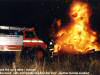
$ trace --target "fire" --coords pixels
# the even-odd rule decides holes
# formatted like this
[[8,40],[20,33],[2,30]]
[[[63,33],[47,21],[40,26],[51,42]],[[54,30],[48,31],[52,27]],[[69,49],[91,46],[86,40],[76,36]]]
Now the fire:
[[65,51],[63,52],[72,53],[86,53],[90,50],[96,49],[94,50],[98,50],[100,49],[99,45],[100,46],[98,42],[97,41],[97,33],[92,30],[90,26],[90,22],[89,20],[91,16],[91,13],[89,5],[87,3],[79,2],[73,2],[70,9],[69,15],[71,18],[71,23],[69,23],[69,25],[64,28],[63,28],[57,33],[56,37],[57,37],[55,46],[54,47],[54,52]]

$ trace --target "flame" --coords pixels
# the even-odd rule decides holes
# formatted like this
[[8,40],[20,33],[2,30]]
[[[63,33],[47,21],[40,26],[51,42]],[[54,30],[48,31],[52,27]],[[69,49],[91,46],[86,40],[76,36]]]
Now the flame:
[[97,41],[97,33],[92,30],[90,26],[90,22],[89,20],[91,15],[91,11],[89,5],[87,3],[79,2],[73,2],[70,9],[69,15],[71,18],[71,23],[64,28],[63,28],[57,33],[56,37],[57,37],[55,46],[54,47],[54,52],[65,51],[63,52],[74,53],[87,53],[88,51],[93,49],[98,50],[100,49],[100,46],[98,42]]

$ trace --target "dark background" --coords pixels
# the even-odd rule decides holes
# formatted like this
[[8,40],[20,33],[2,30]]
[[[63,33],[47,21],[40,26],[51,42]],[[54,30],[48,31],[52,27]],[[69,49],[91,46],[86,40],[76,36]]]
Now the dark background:
[[[29,27],[34,26],[36,28],[37,34],[38,34],[40,38],[45,39],[43,40],[47,41],[50,34],[50,27],[53,22],[55,18],[61,18],[63,23],[63,25],[65,25],[70,21],[69,18],[68,14],[69,6],[72,2],[72,0],[0,0],[0,24],[3,25],[16,26],[20,26],[25,27],[25,26]],[[99,22],[100,18],[100,4],[99,0],[84,0],[90,4],[93,10],[93,14],[91,18],[91,26],[95,31],[100,32],[100,20]]]

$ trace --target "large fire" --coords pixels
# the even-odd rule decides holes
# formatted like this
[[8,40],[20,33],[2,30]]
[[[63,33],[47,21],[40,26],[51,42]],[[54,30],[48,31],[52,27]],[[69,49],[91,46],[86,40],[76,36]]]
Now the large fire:
[[89,20],[91,15],[91,11],[89,5],[87,3],[79,2],[73,2],[71,6],[69,14],[71,18],[71,23],[64,28],[63,28],[58,32],[56,36],[57,38],[56,37],[56,42],[54,48],[54,52],[65,51],[63,52],[72,53],[86,53],[90,50],[96,49],[94,50],[100,50],[100,46],[98,42],[97,41],[97,33],[93,31],[90,27],[90,22]]

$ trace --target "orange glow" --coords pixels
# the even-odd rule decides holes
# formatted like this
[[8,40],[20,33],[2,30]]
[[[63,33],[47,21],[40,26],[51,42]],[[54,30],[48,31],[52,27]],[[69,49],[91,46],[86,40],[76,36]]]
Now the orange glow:
[[54,52],[65,51],[63,52],[72,53],[83,53],[83,54],[88,52],[88,51],[93,49],[98,50],[100,50],[100,46],[98,42],[97,41],[97,33],[93,31],[90,27],[90,23],[89,21],[91,14],[90,8],[88,4],[87,3],[79,2],[73,2],[70,9],[69,15],[71,18],[71,23],[64,28],[63,28],[57,33],[56,37],[57,37],[55,46],[54,47]]
[[57,26],[60,28],[62,24],[62,23],[61,19],[58,19],[57,22]]

